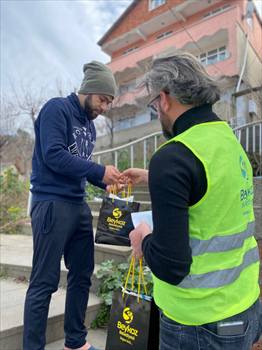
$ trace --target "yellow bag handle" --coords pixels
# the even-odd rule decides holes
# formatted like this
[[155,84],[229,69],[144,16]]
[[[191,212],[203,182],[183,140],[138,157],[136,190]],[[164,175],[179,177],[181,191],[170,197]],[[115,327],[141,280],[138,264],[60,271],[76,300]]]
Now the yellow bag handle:
[[[112,202],[114,202],[114,197],[117,193],[116,186],[116,184],[114,184],[113,191],[113,195]],[[110,195],[111,193],[111,188],[110,190]]]
[[128,183],[128,187],[127,200],[126,204],[128,204],[128,200],[131,195],[132,186],[131,183]]
[[[133,291],[134,280],[135,262],[135,258],[132,258],[131,261],[127,277],[123,293],[122,292],[122,296],[123,298],[126,290],[126,289],[130,274],[131,270],[132,266],[133,267],[132,276],[132,288],[131,290]],[[147,291],[144,276],[142,266],[142,259],[139,259],[140,268],[139,273],[139,278],[138,291],[138,295],[137,300],[139,304],[140,287],[141,283],[141,274],[142,276],[145,292],[146,296],[147,295]]]
[[[128,199],[131,195],[132,186],[130,182],[128,185],[127,200],[126,204],[128,204]],[[113,195],[112,202],[114,202],[114,196],[117,195],[116,184],[114,184],[113,191]],[[122,200],[125,196],[125,189],[124,187],[122,194]],[[110,188],[110,190],[110,195],[112,192]]]

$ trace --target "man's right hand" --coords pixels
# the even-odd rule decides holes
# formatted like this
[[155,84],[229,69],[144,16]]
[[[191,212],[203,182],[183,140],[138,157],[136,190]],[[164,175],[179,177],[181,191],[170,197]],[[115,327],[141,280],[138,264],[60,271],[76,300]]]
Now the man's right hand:
[[141,169],[137,168],[132,168],[125,170],[121,175],[121,177],[125,183],[131,183],[132,186],[139,184],[143,182],[149,183],[148,182],[148,170]]
[[106,168],[104,176],[102,180],[102,182],[109,185],[114,184],[118,184],[121,175],[120,172],[113,166],[106,166]]

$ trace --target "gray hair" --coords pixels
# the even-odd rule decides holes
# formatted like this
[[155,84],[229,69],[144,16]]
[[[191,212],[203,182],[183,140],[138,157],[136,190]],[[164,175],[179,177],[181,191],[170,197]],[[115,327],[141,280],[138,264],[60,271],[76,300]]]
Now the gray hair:
[[193,104],[191,105],[200,106],[207,103],[212,104],[216,103],[220,98],[220,90],[219,83],[209,75],[201,61],[191,54],[186,52],[177,51],[175,54],[170,57],[156,59],[151,62],[149,66],[149,70],[142,79],[140,86],[146,86],[153,97],[162,91],[169,92],[171,97],[178,100],[181,104],[186,105]]

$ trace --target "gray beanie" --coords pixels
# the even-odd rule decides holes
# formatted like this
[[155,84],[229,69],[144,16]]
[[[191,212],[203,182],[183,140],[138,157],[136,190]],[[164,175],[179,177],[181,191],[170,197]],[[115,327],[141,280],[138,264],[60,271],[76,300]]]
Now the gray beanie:
[[116,84],[115,79],[110,67],[102,63],[93,60],[91,63],[84,64],[83,68],[84,76],[81,86],[80,90],[77,92],[80,94],[102,94],[112,96],[114,99],[116,91]]

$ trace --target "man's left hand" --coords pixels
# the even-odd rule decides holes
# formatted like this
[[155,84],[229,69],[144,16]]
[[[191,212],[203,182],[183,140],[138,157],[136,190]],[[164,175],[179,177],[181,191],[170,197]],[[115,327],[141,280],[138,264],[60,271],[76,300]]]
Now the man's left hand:
[[[124,185],[120,183],[119,183],[117,184],[116,185],[116,191],[118,194],[121,190],[122,192],[124,188]],[[111,193],[113,193],[114,185],[107,185],[106,190],[109,194],[110,192],[111,190]]]
[[142,221],[134,230],[130,232],[129,236],[131,241],[131,245],[133,246],[133,250],[132,257],[137,258],[135,259],[140,259],[143,257],[142,248],[142,242],[146,235],[153,233],[152,232],[151,228],[149,225],[146,221]]

